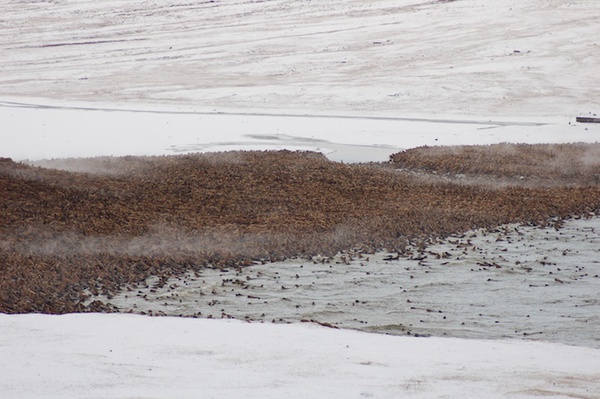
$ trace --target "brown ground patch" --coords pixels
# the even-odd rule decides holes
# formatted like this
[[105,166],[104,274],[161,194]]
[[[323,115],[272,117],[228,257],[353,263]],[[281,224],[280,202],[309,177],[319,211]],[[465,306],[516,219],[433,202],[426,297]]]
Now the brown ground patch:
[[[467,185],[448,182],[428,182],[405,172],[368,165],[349,165],[331,162],[319,154],[283,151],[279,152],[242,152],[164,157],[134,157],[63,161],[62,167],[97,173],[70,172],[29,166],[5,160],[0,161],[0,311],[9,313],[32,312],[56,313],[111,310],[105,304],[94,302],[85,308],[86,292],[110,294],[141,282],[151,274],[165,278],[188,270],[210,266],[233,267],[296,256],[327,255],[352,248],[370,251],[384,248],[401,251],[408,242],[417,242],[478,227],[489,227],[511,222],[539,223],[572,215],[591,215],[600,209],[600,188],[595,179],[596,169],[584,170],[578,184],[573,186],[570,177],[559,175],[551,187],[505,185],[500,188],[487,185]],[[412,157],[412,168],[443,169],[447,164],[434,162],[440,149],[419,149],[404,155]],[[572,161],[579,159],[579,145],[557,150]],[[497,169],[485,165],[491,162],[507,163],[502,157],[495,161],[486,156],[468,167]],[[521,163],[530,162],[534,168],[540,159],[520,154]],[[458,160],[442,157],[450,166],[465,161],[459,153]],[[393,156],[392,166],[401,164],[402,154]],[[478,149],[469,147],[469,164]],[[487,153],[491,148],[479,146],[479,151]]]

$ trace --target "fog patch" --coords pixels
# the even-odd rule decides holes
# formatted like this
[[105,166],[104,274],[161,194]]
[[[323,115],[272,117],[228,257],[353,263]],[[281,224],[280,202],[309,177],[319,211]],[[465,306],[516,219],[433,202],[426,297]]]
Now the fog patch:
[[115,256],[146,257],[181,259],[187,257],[210,257],[211,255],[234,256],[252,255],[256,257],[269,255],[267,248],[280,241],[283,237],[276,234],[262,233],[245,233],[229,229],[207,229],[206,231],[188,232],[174,226],[164,225],[155,225],[145,234],[137,236],[87,236],[76,231],[58,232],[42,227],[30,227],[18,230],[14,234],[17,239],[0,239],[0,251],[19,251],[22,255],[39,256],[55,256],[66,257],[79,255],[84,256],[108,255]]
[[46,159],[28,162],[29,165],[49,169],[54,169],[68,172],[79,173],[85,173],[101,175],[116,176],[124,174],[130,169],[133,162],[139,165],[139,159],[142,157],[122,157],[102,156],[104,157],[82,158],[68,158]]

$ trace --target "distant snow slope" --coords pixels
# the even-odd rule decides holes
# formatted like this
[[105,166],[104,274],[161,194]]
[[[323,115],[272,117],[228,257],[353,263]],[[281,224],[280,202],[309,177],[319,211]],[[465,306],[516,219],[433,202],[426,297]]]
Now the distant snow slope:
[[26,398],[324,398],[488,398],[600,398],[600,350],[539,343],[398,337],[330,329],[312,325],[249,324],[238,321],[147,317],[128,315],[100,315],[81,314],[61,316],[34,315],[0,316],[0,397],[13,399]]
[[48,98],[62,100],[189,105],[209,110],[242,109],[398,115],[453,114],[495,116],[564,116],[600,111],[598,77],[600,58],[600,2],[585,0],[467,0],[447,1],[425,0],[332,0],[322,1],[276,0],[196,1],[162,0],[156,3],[140,0],[63,0],[24,2],[19,0],[4,0],[0,5],[0,95]]

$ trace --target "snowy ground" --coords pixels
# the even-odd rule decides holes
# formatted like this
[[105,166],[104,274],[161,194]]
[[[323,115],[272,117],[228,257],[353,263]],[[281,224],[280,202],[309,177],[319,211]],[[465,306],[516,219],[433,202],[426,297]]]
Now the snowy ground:
[[141,0],[60,0],[28,2],[7,0],[0,4],[0,46],[2,53],[0,84],[2,96],[38,97],[69,101],[187,105],[205,111],[238,109],[306,113],[375,114],[389,116],[442,115],[446,114],[488,117],[553,116],[598,112],[597,66],[600,55],[600,5],[588,0],[468,0],[448,1],[426,0],[338,0],[316,1],[280,0],[191,1],[167,0],[152,2]]
[[598,141],[599,126],[571,126],[576,115],[600,112],[597,66],[600,61],[600,5],[582,0],[425,1],[421,0],[381,0],[374,3],[354,0],[304,1],[295,0],[182,2],[175,0],[157,2],[116,0],[99,2],[87,0],[21,2],[13,0],[0,3],[0,89],[0,116],[3,139],[0,156],[27,159],[114,154],[128,155],[263,148],[321,149],[333,159],[346,161],[385,160],[390,153],[417,145],[486,144],[505,141],[538,142]]
[[224,398],[397,398],[401,397],[420,398],[597,398],[600,391],[600,350],[538,343],[395,337],[344,330],[335,330],[313,325],[295,325],[249,324],[238,321],[171,318],[153,318],[129,315],[80,315],[59,316],[25,315],[1,317],[0,391],[5,398]]
[[426,145],[490,144],[504,142],[539,143],[556,142],[596,142],[600,137],[600,125],[575,123],[574,117],[512,118],[449,117],[445,119],[349,116],[301,116],[238,113],[219,114],[180,110],[165,105],[162,109],[146,106],[132,108],[93,104],[77,104],[63,105],[47,100],[43,103],[35,102],[0,101],[0,118],[4,127],[4,141],[0,149],[0,155],[18,160],[33,160],[68,157],[84,157],[104,155],[152,155],[234,150],[281,149],[321,151],[334,161],[355,162],[386,161],[390,155],[403,149]]
[[[0,3],[0,155],[18,160],[76,156],[165,154],[232,149],[319,149],[335,160],[354,161],[383,160],[399,149],[425,145],[599,141],[600,126],[573,123],[576,115],[600,112],[597,66],[600,62],[600,3],[582,0],[473,0],[439,1],[410,0],[352,1],[247,0],[184,2],[61,0],[27,2],[8,0]],[[417,333],[459,335],[463,321],[489,327],[490,337],[505,338],[517,331],[521,339],[491,341],[472,339],[399,337],[305,325],[245,323],[239,321],[141,317],[132,315],[0,316],[0,397],[17,398],[315,397],[514,398],[600,398],[600,350],[597,341],[598,287],[595,240],[560,238],[555,247],[569,251],[559,261],[538,259],[548,246],[515,241],[508,254],[498,254],[506,243],[485,244],[485,236],[475,245],[503,267],[471,272],[476,266],[453,258],[408,266],[418,283],[403,286],[418,305],[392,318]],[[428,295],[423,287],[445,277],[442,266],[452,267],[459,282],[453,293],[485,310],[453,311],[461,304]],[[518,282],[509,293],[518,295],[519,306],[501,307],[504,281],[512,263],[524,257],[533,266],[531,274],[514,265]],[[572,343],[586,347],[522,341],[522,333],[540,330],[560,343],[565,331],[576,332]],[[386,316],[380,306],[361,313],[359,320]],[[468,275],[482,284],[468,298]],[[390,271],[374,260],[363,267],[373,267],[373,274]],[[526,307],[546,300],[542,312]],[[453,315],[444,322],[429,319]],[[537,252],[522,253],[534,244]],[[470,262],[488,262],[475,256]],[[360,269],[355,263],[343,270]],[[544,339],[541,333],[527,339]]]

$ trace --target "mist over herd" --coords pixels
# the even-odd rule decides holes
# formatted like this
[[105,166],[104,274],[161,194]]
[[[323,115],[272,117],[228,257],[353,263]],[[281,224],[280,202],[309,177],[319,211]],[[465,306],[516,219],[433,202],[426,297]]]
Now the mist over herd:
[[473,147],[423,147],[392,155],[388,163],[346,164],[329,161],[320,154],[306,152],[237,152],[155,157],[110,157],[46,161],[43,168],[5,160],[0,165],[0,191],[3,207],[2,237],[0,245],[3,272],[0,278],[0,308],[9,314],[29,311],[55,313],[111,309],[97,300],[88,306],[90,294],[111,294],[143,282],[149,275],[168,277],[204,267],[236,267],[294,257],[331,256],[339,252],[357,250],[367,253],[382,250],[402,252],[408,244],[428,245],[429,240],[481,227],[492,228],[505,223],[560,224],[563,218],[595,216],[600,202],[598,145],[500,145]]

